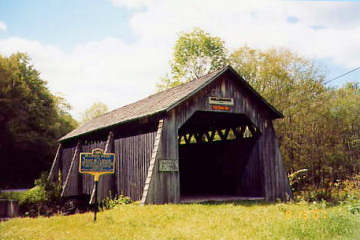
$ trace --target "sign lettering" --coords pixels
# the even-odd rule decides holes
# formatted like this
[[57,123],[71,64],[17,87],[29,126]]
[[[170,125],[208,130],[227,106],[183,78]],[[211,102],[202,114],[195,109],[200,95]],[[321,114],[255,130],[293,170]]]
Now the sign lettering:
[[96,175],[103,174],[110,174],[114,173],[115,158],[115,154],[113,153],[103,153],[103,149],[95,149],[90,153],[80,153],[80,157],[79,172],[81,173],[94,174],[92,175],[98,174]]
[[209,97],[209,104],[220,105],[233,106],[234,104],[234,99],[232,98],[216,97]]
[[179,171],[179,168],[177,160],[159,160],[159,171],[162,172],[175,172]]
[[228,106],[214,105],[212,105],[211,108],[213,110],[220,110],[225,111],[229,111],[232,109]]

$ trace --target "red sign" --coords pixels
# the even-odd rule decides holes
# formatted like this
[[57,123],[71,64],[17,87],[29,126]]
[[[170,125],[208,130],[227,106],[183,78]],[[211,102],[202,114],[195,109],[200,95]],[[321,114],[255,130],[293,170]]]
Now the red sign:
[[214,110],[231,111],[230,110],[232,109],[228,106],[215,105],[211,105],[211,109]]

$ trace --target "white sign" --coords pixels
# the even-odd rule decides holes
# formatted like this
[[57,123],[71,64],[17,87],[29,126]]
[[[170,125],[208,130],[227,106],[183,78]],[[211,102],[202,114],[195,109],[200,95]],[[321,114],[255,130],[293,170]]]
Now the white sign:
[[178,161],[176,160],[159,160],[159,171],[162,172],[175,172],[179,171]]
[[218,105],[222,105],[233,106],[234,104],[234,99],[232,98],[216,97],[209,97],[209,104]]

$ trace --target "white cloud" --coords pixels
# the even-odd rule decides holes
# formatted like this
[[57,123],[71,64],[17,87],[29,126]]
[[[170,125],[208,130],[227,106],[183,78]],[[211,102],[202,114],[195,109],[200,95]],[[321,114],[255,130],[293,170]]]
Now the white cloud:
[[[49,86],[52,92],[62,92],[74,108],[73,114],[77,117],[95,101],[101,101],[105,103],[111,108],[115,108],[139,99],[154,92],[156,83],[167,72],[173,46],[180,31],[188,31],[195,27],[200,27],[214,35],[221,37],[227,44],[228,48],[232,50],[245,44],[251,47],[261,48],[278,47],[287,47],[310,58],[327,58],[345,67],[354,67],[359,65],[360,45],[360,34],[359,19],[351,17],[360,8],[360,4],[354,3],[316,2],[251,1],[231,0],[221,3],[217,0],[200,1],[188,0],[177,1],[143,0],[112,0],[114,5],[132,8],[145,7],[145,10],[136,12],[131,18],[130,24],[137,37],[135,42],[128,44],[117,38],[107,37],[100,41],[94,41],[77,45],[71,52],[64,52],[60,47],[14,37],[0,40],[0,53],[9,54],[19,51],[28,52],[31,57],[36,68],[40,70],[41,76],[49,82]],[[299,20],[294,24],[287,21],[288,17],[294,17]],[[317,31],[310,26],[322,26]]]
[[145,7],[148,6],[154,2],[156,2],[153,0],[108,0],[111,1],[114,6],[117,7],[137,8]]
[[8,55],[17,51],[26,52],[31,56],[33,65],[41,72],[41,77],[48,81],[49,88],[54,92],[61,92],[74,108],[73,113],[78,119],[81,113],[95,101],[101,101],[107,104],[111,109],[137,100],[155,91],[155,84],[164,72],[168,56],[152,48],[140,44],[135,46],[124,44],[121,40],[113,38],[107,38],[98,42],[90,42],[86,44],[77,46],[71,53],[66,53],[56,46],[44,45],[36,41],[31,41],[18,38],[12,38],[4,40],[0,40],[0,53]]
[[6,31],[7,30],[7,26],[4,22],[0,21],[0,31]]

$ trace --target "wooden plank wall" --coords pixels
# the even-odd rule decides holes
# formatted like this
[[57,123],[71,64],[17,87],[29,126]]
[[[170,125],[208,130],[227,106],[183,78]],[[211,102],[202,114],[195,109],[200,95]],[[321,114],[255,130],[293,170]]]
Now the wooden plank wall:
[[264,185],[265,198],[269,201],[274,201],[280,199],[286,201],[292,198],[292,193],[289,184],[287,175],[283,165],[280,151],[277,138],[276,137],[272,122],[269,121],[262,135],[259,140],[258,145],[259,149],[262,149],[259,153],[260,159],[263,163],[265,184]]
[[59,144],[58,145],[57,152],[56,152],[50,171],[47,180],[51,182],[56,181],[58,181],[59,175],[60,164],[61,160],[62,148],[63,148],[61,143]]
[[[172,159],[179,160],[179,156],[177,138],[180,127],[197,111],[212,111],[211,106],[208,102],[208,97],[212,96],[234,98],[235,105],[227,112],[238,113],[245,113],[260,131],[264,132],[266,127],[266,123],[271,122],[270,118],[271,114],[265,107],[264,104],[260,103],[245,90],[235,82],[230,74],[225,74],[217,80],[210,84],[202,90],[169,112],[164,122],[164,127],[158,157],[158,159]],[[249,184],[248,190],[250,195],[265,195],[268,200],[274,200],[274,195],[282,197],[288,192],[285,186],[287,180],[284,169],[281,162],[280,153],[275,146],[276,136],[270,132],[266,132],[255,146],[252,154],[246,167],[246,173],[243,180]],[[159,172],[156,164],[155,169],[156,174],[154,177],[156,184],[151,193],[154,197],[152,203],[180,202],[180,181],[179,172]],[[277,191],[275,195],[271,193],[270,188],[270,184]],[[267,151],[262,148],[267,146]],[[275,162],[279,164],[276,167]],[[271,164],[271,167],[265,167]]]
[[[61,169],[63,186],[64,185],[63,197],[83,195],[92,195],[94,185],[93,176],[85,174],[78,174],[79,162],[79,152],[91,152],[92,149],[97,148],[103,149],[107,152],[111,152],[116,154],[115,175],[104,175],[100,177],[99,184],[98,199],[102,199],[108,196],[114,196],[120,194],[128,196],[133,200],[140,200],[143,192],[146,177],[156,134],[156,127],[152,127],[151,123],[147,122],[147,125],[141,126],[137,125],[136,131],[133,132],[124,130],[124,128],[114,128],[116,136],[110,134],[107,139],[104,138],[105,134],[82,137],[82,143],[79,147],[78,153],[74,157],[76,146],[72,143],[63,143],[59,158],[57,162],[54,161],[55,166]],[[75,159],[70,170],[72,159]]]
[[124,137],[115,139],[114,144],[117,162],[116,163],[117,167],[115,179],[116,190],[117,194],[125,195],[136,201],[141,199],[144,187],[151,156],[156,135],[156,131],[150,131],[152,132],[143,133],[133,136]]
[[263,129],[264,125],[264,120],[268,119],[269,113],[265,110],[264,106],[260,104],[233,80],[231,79],[232,75],[226,74],[221,77],[215,81],[199,92],[194,96],[174,109],[176,117],[176,128],[178,129],[197,111],[212,111],[210,103],[209,105],[208,97],[213,96],[230,98],[234,98],[234,105],[231,110],[225,112],[236,113],[242,113],[246,114],[253,123],[261,130]]
[[[156,162],[161,159],[179,160],[178,143],[177,138],[180,127],[197,111],[213,111],[208,101],[208,97],[212,96],[234,98],[235,105],[227,112],[238,113],[245,113],[262,134],[254,147],[245,170],[243,181],[249,184],[249,194],[258,195],[261,191],[267,200],[274,200],[278,197],[284,199],[287,195],[291,195],[283,165],[277,141],[271,121],[271,114],[267,108],[232,79],[233,75],[226,73],[177,107],[169,111],[165,117]],[[156,129],[146,131],[141,128],[141,123],[128,130],[123,126],[115,129],[115,137],[113,149],[117,158],[116,167],[116,172],[113,184],[110,180],[106,185],[114,185],[114,193],[128,196],[134,200],[141,200],[156,135]],[[153,183],[149,193],[150,197],[148,203],[180,202],[180,185],[179,172],[160,172],[156,163],[154,169]],[[91,176],[77,177],[74,171],[71,183],[65,194],[67,196],[79,194],[90,194],[93,184]],[[63,181],[65,181],[76,146],[65,146],[62,152],[59,165],[62,172]],[[105,148],[106,138],[96,142],[84,142],[81,151],[89,151],[96,147]],[[122,135],[124,128],[127,135]],[[262,185],[259,179],[263,179]]]
[[148,194],[149,196],[146,202],[148,204],[175,203],[180,201],[180,191],[179,172],[159,172],[159,160],[163,159],[166,160],[173,160],[177,159],[178,154],[177,149],[177,139],[176,134],[174,137],[174,133],[177,132],[175,124],[175,115],[169,115],[165,121],[164,119],[164,123],[160,140],[158,152],[156,156],[155,165],[154,164],[152,183]]
[[[76,146],[72,145],[71,146],[67,146],[62,150],[60,167],[61,173],[62,183],[64,184],[66,180],[69,170],[71,163],[72,158],[75,152]],[[64,192],[64,196],[68,196],[67,192]]]
[[151,156],[144,187],[141,202],[143,204],[154,203],[156,197],[155,194],[154,187],[158,185],[158,181],[157,183],[155,177],[157,174],[157,156],[161,139],[162,134],[163,124],[164,121],[161,119],[159,121],[157,130]]

